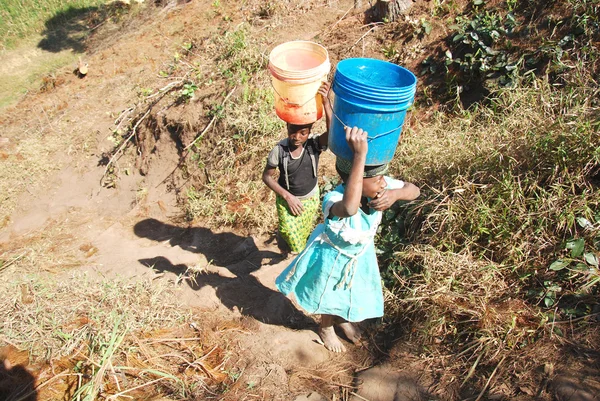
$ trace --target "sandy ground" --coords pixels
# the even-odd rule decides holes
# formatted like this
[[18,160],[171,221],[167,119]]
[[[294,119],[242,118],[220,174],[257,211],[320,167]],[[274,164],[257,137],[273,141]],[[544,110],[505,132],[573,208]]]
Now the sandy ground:
[[[116,114],[136,98],[137,88],[151,86],[162,58],[170,57],[176,36],[189,24],[206,23],[210,2],[195,2],[181,9],[158,14],[158,22],[123,30],[121,39],[97,44],[95,52],[83,55],[91,70],[85,79],[76,78],[69,65],[53,75],[53,88],[48,92],[27,95],[17,106],[3,110],[2,118],[6,128],[2,134],[8,144],[1,149],[8,159],[17,157],[28,133],[40,130],[48,141],[64,141],[54,153],[45,155],[46,169],[12,193],[12,210],[0,235],[0,244],[7,248],[29,235],[47,229],[49,225],[60,225],[72,238],[74,247],[95,250],[91,256],[81,255],[79,270],[100,278],[125,277],[135,280],[149,279],[179,281],[190,268],[202,272],[195,281],[183,280],[180,300],[186,305],[233,319],[245,318],[254,321],[252,335],[240,333],[237,339],[238,348],[249,363],[245,371],[249,382],[258,383],[287,400],[290,395],[288,372],[302,368],[313,369],[333,357],[318,341],[315,321],[301,312],[274,288],[274,279],[290,263],[273,242],[263,238],[241,235],[231,231],[214,231],[205,227],[174,223],[181,213],[174,193],[163,180],[178,162],[175,149],[163,151],[160,157],[154,159],[151,173],[145,176],[121,174],[118,189],[108,189],[99,185],[105,168],[97,163],[102,154],[114,145],[107,139]],[[329,9],[327,14],[319,13],[323,8],[301,11],[311,13],[309,27],[296,17],[292,23],[278,25],[277,38],[293,38],[308,39],[343,15],[350,3],[346,2]],[[40,62],[43,57],[56,57],[36,48],[3,55],[2,73],[7,80]]]
[[[210,0],[171,3],[160,12],[142,15],[137,23],[129,25],[107,39],[92,41],[92,50],[83,55],[90,71],[85,79],[76,78],[70,65],[52,74],[49,90],[25,96],[19,103],[0,112],[1,133],[0,156],[7,164],[24,156],[24,147],[31,138],[42,144],[52,145],[53,151],[37,150],[41,167],[16,184],[3,199],[9,214],[0,217],[0,245],[6,248],[33,233],[45,230],[51,225],[60,225],[77,248],[98,250],[90,254],[81,254],[78,268],[93,277],[168,280],[180,282],[182,303],[231,319],[245,319],[253,330],[237,334],[236,344],[248,365],[245,371],[247,383],[257,383],[276,399],[286,400],[304,391],[307,400],[311,390],[296,382],[290,372],[320,370],[325,364],[368,368],[372,361],[368,352],[348,345],[350,352],[342,356],[334,356],[318,343],[315,320],[301,312],[274,288],[274,279],[290,263],[270,239],[228,230],[214,230],[198,225],[183,224],[175,192],[165,179],[177,164],[178,156],[174,143],[162,141],[159,153],[153,156],[148,174],[141,177],[131,156],[122,158],[120,168],[133,173],[120,175],[117,189],[100,186],[105,167],[98,162],[115,146],[109,139],[116,116],[134,103],[141,89],[161,86],[157,73],[191,29],[207,36],[213,35],[225,24],[240,24],[250,11],[229,1],[222,13],[232,20],[215,19]],[[284,21],[276,15],[271,24],[255,28],[268,30],[272,43],[295,39],[310,39],[318,35],[327,36],[333,62],[349,56],[368,56],[380,51],[381,43],[358,16],[351,14],[352,1],[337,1],[328,6],[322,1],[304,7],[302,1]],[[14,53],[1,55],[0,72],[5,78],[17,73],[26,77],[45,54],[38,49],[20,50]],[[391,377],[390,391],[372,395],[373,399],[415,399],[419,398],[394,398],[403,382],[406,389],[416,389],[410,376],[398,376],[398,371],[382,368],[371,375],[382,383]],[[407,372],[418,376],[419,362],[406,355]],[[188,268],[202,272],[194,281],[185,278]],[[409,59],[424,49],[402,49]]]

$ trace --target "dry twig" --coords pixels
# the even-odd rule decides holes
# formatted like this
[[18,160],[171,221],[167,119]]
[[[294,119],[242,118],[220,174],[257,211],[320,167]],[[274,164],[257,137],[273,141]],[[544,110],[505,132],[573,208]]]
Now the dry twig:
[[116,158],[121,152],[133,137],[136,133],[137,129],[139,125],[149,114],[152,109],[153,105],[149,106],[146,112],[136,123],[132,130],[131,134],[126,138],[113,155],[107,164],[101,179],[101,183],[107,173],[109,168]]
[[[184,148],[184,151],[186,151],[195,144],[198,140],[202,138],[203,136],[213,124],[217,117],[216,113],[209,123],[205,128],[189,145]],[[236,85],[229,93],[225,98],[221,104],[221,107],[223,107],[229,98],[233,93],[237,87]]]
[[497,371],[500,366],[504,361],[506,357],[506,355],[505,354],[492,372],[485,385],[479,395],[475,401],[479,401],[480,400],[487,389],[492,379],[495,375]]

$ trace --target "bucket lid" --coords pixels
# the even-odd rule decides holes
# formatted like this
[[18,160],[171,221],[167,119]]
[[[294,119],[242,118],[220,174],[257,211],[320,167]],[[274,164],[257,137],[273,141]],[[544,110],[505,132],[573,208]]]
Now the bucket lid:
[[390,105],[394,110],[404,104],[410,105],[413,101],[416,90],[415,86],[409,91],[399,94],[387,93],[383,94],[347,86],[340,82],[337,71],[332,84],[332,89],[335,94],[342,97],[349,102],[366,105],[366,104],[381,105]]
[[392,100],[396,101],[413,96],[416,89],[417,78],[412,72],[405,68],[392,63],[380,60],[367,58],[353,58],[340,61],[337,65],[335,76],[335,81],[342,87],[360,97],[371,97],[382,100]]
[[327,50],[322,46],[316,43],[308,41],[290,41],[277,46],[270,52],[269,59],[268,69],[274,77],[282,81],[301,83],[311,82],[321,78],[329,73],[331,66]]

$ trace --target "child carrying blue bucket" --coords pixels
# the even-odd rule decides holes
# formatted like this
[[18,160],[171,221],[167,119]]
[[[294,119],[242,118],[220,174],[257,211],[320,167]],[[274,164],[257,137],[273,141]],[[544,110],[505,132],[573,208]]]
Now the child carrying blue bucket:
[[361,129],[345,127],[346,144],[352,153],[350,160],[337,158],[336,169],[344,183],[325,195],[322,208],[325,221],[317,226],[310,236],[307,246],[276,279],[276,286],[285,295],[293,294],[299,305],[308,312],[321,315],[319,335],[325,347],[332,352],[344,352],[345,348],[333,329],[337,324],[351,342],[360,342],[360,333],[352,323],[383,316],[383,298],[381,280],[375,252],[374,240],[383,212],[399,200],[414,200],[420,195],[419,188],[413,184],[384,176],[388,165],[365,166],[368,150],[367,133]]

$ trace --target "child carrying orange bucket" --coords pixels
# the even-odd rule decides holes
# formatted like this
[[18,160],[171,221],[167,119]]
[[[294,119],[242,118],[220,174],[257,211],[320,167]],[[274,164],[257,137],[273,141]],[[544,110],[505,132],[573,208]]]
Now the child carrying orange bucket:
[[[311,136],[312,123],[301,125],[287,123],[287,129],[288,137],[282,140],[272,149],[267,158],[267,163],[262,176],[263,182],[276,193],[276,202],[279,232],[290,248],[291,253],[296,254],[303,250],[314,225],[320,205],[320,195],[318,183],[318,166],[320,153],[327,148],[332,109],[327,96],[329,89],[329,83],[323,82],[317,93],[322,97],[325,111],[327,128],[324,133],[316,136]],[[274,177],[277,168],[280,174],[277,181]]]
[[[319,210],[320,198],[317,174],[320,154],[328,145],[332,108],[327,97],[330,87],[326,80],[330,67],[329,58],[326,49],[316,43],[304,41],[294,41],[281,44],[273,49],[269,57],[269,66],[275,98],[275,110],[277,115],[286,122],[288,136],[277,144],[268,155],[267,164],[263,172],[263,182],[276,193],[276,200],[279,232],[290,248],[291,253],[296,254],[304,249],[308,237],[313,228]],[[322,117],[324,110],[326,117],[326,130],[322,135],[311,136],[313,123]],[[279,179],[275,179],[276,169],[279,169]]]

